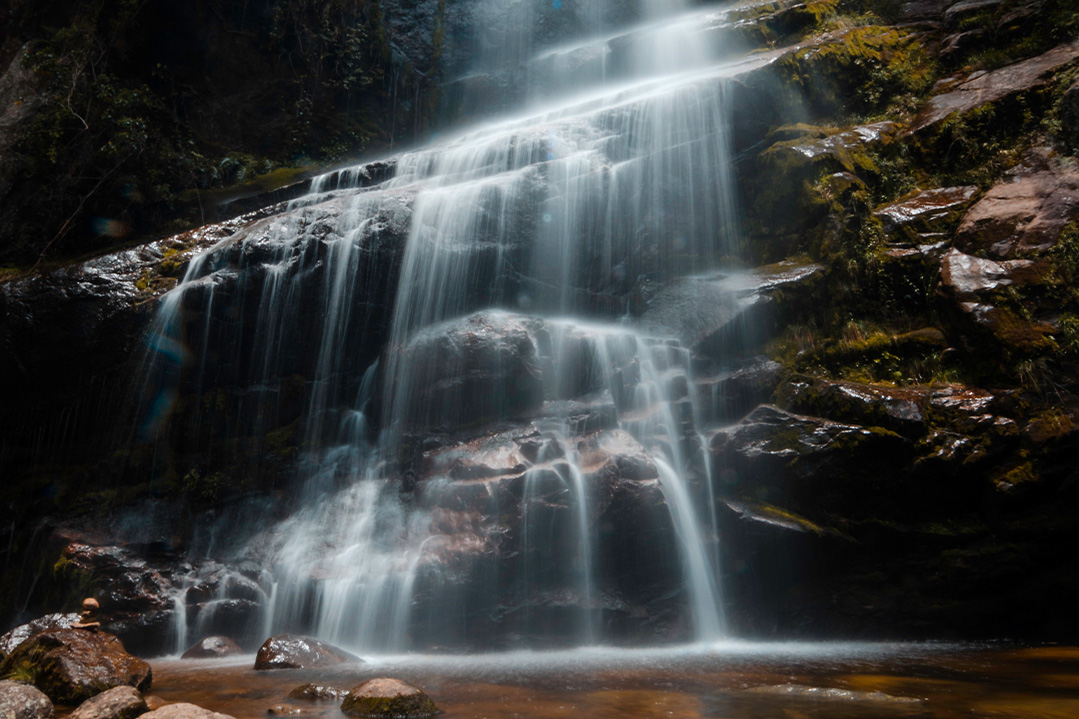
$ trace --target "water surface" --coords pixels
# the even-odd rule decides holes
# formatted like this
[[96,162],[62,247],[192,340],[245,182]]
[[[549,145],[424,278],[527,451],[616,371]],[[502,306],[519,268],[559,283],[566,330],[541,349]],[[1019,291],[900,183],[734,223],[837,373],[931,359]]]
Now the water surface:
[[[188,701],[243,719],[266,716],[269,707],[288,702],[287,693],[300,684],[314,682],[347,689],[376,676],[395,676],[423,688],[445,712],[444,719],[574,718],[579,719],[651,719],[661,717],[696,719],[817,719],[956,718],[1073,719],[1079,716],[1079,648],[951,645],[832,643],[823,644],[726,642],[719,645],[642,650],[607,649],[479,655],[408,655],[367,657],[364,664],[316,670],[253,671],[253,656],[221,660],[154,660],[154,693],[167,701]],[[311,719],[342,718],[337,703],[292,702]]]

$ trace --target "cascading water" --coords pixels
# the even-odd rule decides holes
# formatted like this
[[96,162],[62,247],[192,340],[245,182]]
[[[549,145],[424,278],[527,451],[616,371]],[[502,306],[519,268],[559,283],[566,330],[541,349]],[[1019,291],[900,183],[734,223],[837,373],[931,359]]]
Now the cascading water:
[[[715,7],[688,11],[681,2],[645,0],[635,25],[609,30],[624,4],[610,1],[577,18],[582,38],[551,47],[518,33],[485,59],[527,79],[521,115],[468,129],[452,139],[378,163],[325,175],[287,212],[255,224],[194,260],[181,284],[162,302],[156,327],[158,381],[183,372],[197,388],[227,384],[249,387],[255,422],[278,397],[274,379],[291,372],[307,378],[305,488],[290,517],[253,538],[242,550],[272,573],[262,631],[298,629],[365,651],[476,645],[475,633],[500,634],[505,641],[593,644],[641,634],[640,623],[655,636],[713,638],[724,633],[709,469],[693,386],[691,353],[672,339],[635,330],[630,319],[663,281],[707,268],[734,251],[738,218],[732,195],[725,78],[731,71],[707,40],[724,16]],[[667,606],[681,606],[689,627],[679,628]],[[649,525],[638,542],[624,517]]]

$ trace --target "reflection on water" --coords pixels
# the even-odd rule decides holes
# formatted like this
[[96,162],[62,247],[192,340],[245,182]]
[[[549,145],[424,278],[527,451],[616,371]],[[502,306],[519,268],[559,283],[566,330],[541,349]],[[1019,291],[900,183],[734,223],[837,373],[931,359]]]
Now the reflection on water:
[[[395,676],[422,687],[445,711],[444,719],[645,719],[676,717],[690,719],[846,719],[937,718],[1074,719],[1079,716],[1079,647],[1010,648],[946,645],[857,644],[725,644],[721,646],[650,650],[584,650],[568,652],[465,656],[417,655],[369,658],[365,664],[316,670],[253,671],[253,656],[224,660],[154,661],[154,693],[167,701],[188,701],[243,719],[266,716],[267,708],[287,701],[288,691],[302,683],[315,682],[346,689],[375,676]],[[341,719],[338,702],[294,702],[310,719]]]

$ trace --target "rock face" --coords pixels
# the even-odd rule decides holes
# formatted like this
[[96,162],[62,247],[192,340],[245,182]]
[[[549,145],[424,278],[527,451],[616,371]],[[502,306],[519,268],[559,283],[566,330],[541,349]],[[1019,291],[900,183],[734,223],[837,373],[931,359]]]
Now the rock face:
[[254,667],[256,670],[309,668],[361,661],[358,657],[325,643],[311,638],[286,634],[280,634],[266,640],[257,653]]
[[106,633],[75,629],[60,629],[42,633],[24,642],[0,664],[0,675],[18,671],[34,678],[34,684],[57,703],[77,704],[108,689],[127,684],[143,692],[150,688],[152,677],[150,665],[126,652],[119,639]]
[[203,639],[183,653],[181,658],[187,659],[200,658],[214,658],[231,656],[243,653],[243,649],[234,641],[228,637],[218,636],[211,636]]
[[903,241],[915,244],[923,244],[940,241],[954,228],[980,190],[975,186],[959,186],[923,191],[905,199],[877,208],[873,215],[880,219],[892,243]]
[[353,688],[341,706],[341,711],[351,716],[381,719],[418,719],[434,716],[442,712],[429,697],[419,689],[400,680],[389,678],[375,678]]
[[0,716],[4,719],[52,719],[54,715],[54,708],[52,702],[44,693],[32,686],[12,681],[0,680]]
[[912,125],[912,132],[925,131],[955,113],[965,113],[975,108],[995,102],[1011,94],[1032,89],[1046,84],[1057,70],[1079,58],[1079,43],[1060,46],[1037,57],[1026,60],[986,73],[982,71],[973,74],[951,91],[932,97]]
[[1074,163],[1057,160],[1043,149],[1030,154],[1025,162],[1008,172],[1002,181],[992,187],[964,216],[956,237],[956,246],[966,252],[985,251],[998,260],[1021,257],[1049,249],[1056,244],[1062,229],[1079,218],[1079,170]]
[[138,690],[130,686],[120,686],[108,690],[88,699],[78,706],[69,716],[75,719],[133,719],[149,711],[147,704]]

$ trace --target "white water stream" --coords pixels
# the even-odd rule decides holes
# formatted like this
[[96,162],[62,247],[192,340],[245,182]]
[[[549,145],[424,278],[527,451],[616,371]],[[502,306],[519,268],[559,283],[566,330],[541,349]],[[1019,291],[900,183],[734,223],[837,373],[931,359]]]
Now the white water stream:
[[[636,25],[604,28],[609,2],[598,2],[578,36],[554,47],[533,47],[526,26],[477,65],[520,64],[527,79],[518,116],[484,122],[426,147],[387,159],[388,177],[378,182],[366,166],[326,174],[286,213],[230,238],[192,263],[181,285],[162,302],[158,320],[159,349],[203,374],[228,351],[185,358],[179,318],[196,295],[206,316],[241,293],[221,290],[256,272],[261,284],[241,301],[257,303],[255,326],[232,344],[253,348],[246,375],[254,386],[280,374],[300,324],[312,339],[302,351],[316,354],[305,426],[308,480],[291,516],[246,548],[267,567],[269,603],[260,628],[265,633],[295,628],[359,650],[400,651],[430,643],[431,624],[469,623],[472,612],[516,612],[506,631],[528,643],[555,625],[577,645],[604,644],[615,604],[598,557],[613,550],[596,520],[609,491],[580,455],[584,432],[575,421],[583,397],[608,407],[615,416],[606,431],[621,430],[654,472],[639,483],[661,491],[673,529],[690,638],[711,642],[725,636],[709,470],[694,392],[691,353],[669,338],[644,335],[622,320],[656,283],[706,269],[737,251],[738,215],[733,197],[726,80],[738,66],[713,44],[725,18],[718,5],[690,10],[679,0],[646,0]],[[399,461],[422,433],[501,432],[507,419],[534,424],[547,449],[519,463],[520,490],[502,491],[514,477],[427,477],[416,490],[400,474]],[[364,290],[376,281],[366,253],[399,226],[407,227],[392,313],[379,366],[350,381],[349,334],[371,323]],[[542,408],[529,415],[509,382],[459,394],[439,393],[450,369],[464,375],[513,373],[519,360],[529,371]],[[318,271],[322,286],[317,316],[298,316],[304,285]],[[470,352],[481,339],[495,346],[493,367],[473,367]],[[495,410],[491,429],[484,429],[461,407],[464,401]],[[221,330],[205,321],[199,346],[208,347]],[[550,618],[551,607],[563,607],[569,619]],[[459,642],[464,628],[437,635]],[[463,498],[481,485],[483,501]],[[497,597],[515,592],[521,607]],[[573,521],[559,523],[563,506]]]

